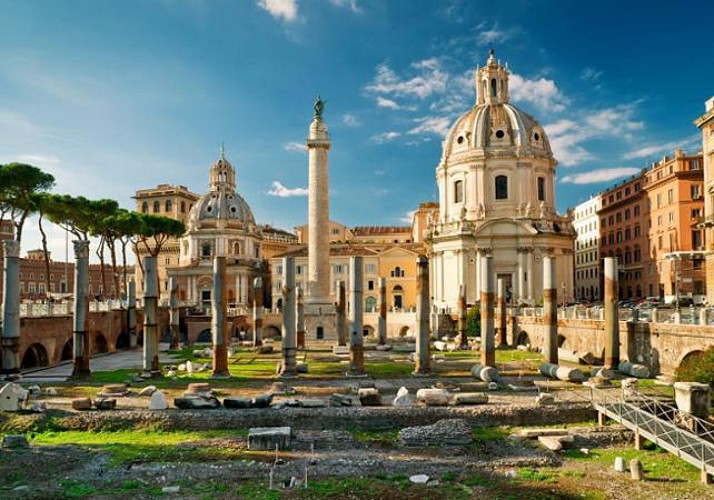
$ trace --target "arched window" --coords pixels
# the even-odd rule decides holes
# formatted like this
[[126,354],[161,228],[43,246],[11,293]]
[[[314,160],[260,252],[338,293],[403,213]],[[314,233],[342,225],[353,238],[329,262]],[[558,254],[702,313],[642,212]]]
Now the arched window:
[[159,213],[160,211],[160,203],[159,201],[155,201],[153,204],[153,212],[155,213]]
[[148,213],[148,202],[144,201],[142,205],[142,213]]
[[491,96],[494,97],[496,96],[497,92],[497,82],[495,78],[493,79],[491,79]]
[[374,297],[367,297],[365,300],[365,312],[367,312],[371,313],[376,311],[377,301],[378,300]]
[[399,278],[400,277],[404,277],[404,270],[399,267],[394,268],[390,273],[391,277],[395,277]]
[[180,209],[181,213],[185,213],[186,206],[184,201],[181,201],[180,204]]
[[235,244],[234,242],[234,253],[235,255],[239,255],[241,254],[240,247],[240,243],[236,242]]
[[500,175],[495,177],[495,199],[499,200],[508,198],[508,177],[504,175]]
[[537,180],[537,189],[538,201],[544,201],[546,200],[545,189],[545,178],[543,177],[538,177]]
[[165,202],[165,212],[170,213],[172,209],[172,203],[170,199],[167,199]]
[[463,201],[463,181],[461,180],[457,180],[454,184],[454,203],[462,203]]

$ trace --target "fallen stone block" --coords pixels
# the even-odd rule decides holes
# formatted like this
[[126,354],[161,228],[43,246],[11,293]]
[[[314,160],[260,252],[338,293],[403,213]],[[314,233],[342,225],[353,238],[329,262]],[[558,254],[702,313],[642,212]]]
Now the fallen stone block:
[[113,398],[100,397],[95,400],[94,404],[97,410],[112,410],[116,409],[117,399]]
[[624,373],[633,377],[640,378],[650,378],[650,373],[649,369],[645,366],[640,364],[631,363],[627,361],[621,361],[618,366],[618,370]]
[[392,346],[388,344],[385,344],[381,345],[377,345],[375,349],[378,351],[387,352],[385,351],[390,351],[392,350]]
[[378,390],[375,388],[362,388],[358,390],[358,397],[362,406],[382,406],[381,397]]
[[127,384],[112,384],[104,385],[100,393],[101,396],[108,397],[124,397],[129,393]]
[[562,445],[559,440],[553,437],[549,436],[540,436],[537,438],[539,443],[549,450],[557,452],[562,450]]
[[430,479],[428,475],[424,474],[416,474],[418,475],[413,475],[409,477],[410,482],[414,483],[415,484],[426,484],[429,480]]
[[476,378],[488,383],[493,382],[497,382],[501,379],[496,368],[488,366],[484,366],[477,364],[471,368],[470,373]]
[[488,396],[486,393],[476,392],[470,393],[459,393],[454,395],[454,405],[467,405],[484,404],[488,402]]
[[151,397],[149,407],[150,410],[163,410],[168,409],[168,403],[164,395],[161,391],[157,390],[151,394]]
[[561,429],[524,429],[520,431],[517,435],[517,437],[532,439],[537,438],[543,436],[563,436],[568,435],[568,431],[563,428]]
[[47,410],[47,406],[45,402],[39,401],[33,401],[31,405],[31,411],[37,413],[41,413],[46,411]]
[[25,435],[5,435],[2,439],[1,448],[29,448],[29,444],[27,439]]
[[398,391],[394,400],[393,401],[393,406],[411,406],[414,401],[414,397],[411,395],[406,387],[401,387]]
[[272,402],[273,397],[273,393],[266,393],[253,398],[251,403],[254,408],[265,408],[269,407]]
[[248,409],[253,407],[251,398],[243,397],[227,397],[223,399],[223,407],[231,409]]
[[585,378],[584,374],[578,369],[560,366],[555,364],[547,363],[543,363],[540,367],[540,373],[547,377],[569,382],[583,382]]
[[29,396],[36,398],[41,396],[42,392],[42,391],[39,385],[32,385],[27,388],[27,390],[29,394]]
[[[325,401],[320,399],[314,398],[309,398],[311,399],[293,400],[297,402],[296,406],[306,408],[323,408],[328,406]],[[285,406],[291,406],[287,401]]]
[[290,448],[291,436],[291,427],[261,427],[259,428],[250,428],[248,436],[248,450],[255,450],[270,451],[281,450],[287,450]]
[[644,469],[642,463],[639,459],[632,459],[630,463],[631,479],[637,481],[641,481],[645,479],[644,473]]
[[184,392],[184,396],[198,395],[205,396],[212,396],[212,390],[209,383],[190,383],[187,388],[188,389]]
[[550,405],[555,404],[555,398],[552,394],[548,393],[540,393],[536,396],[535,401],[536,405],[541,406]]
[[600,368],[595,372],[593,376],[601,378],[607,380],[611,380],[615,377],[613,371],[606,368]]
[[592,377],[582,384],[585,386],[593,388],[608,388],[613,386],[609,379],[605,379],[600,377]]
[[139,393],[139,396],[150,396],[155,392],[157,391],[157,387],[153,385],[149,385],[141,390]]
[[71,404],[73,409],[79,411],[84,411],[91,410],[92,406],[92,401],[88,398],[79,398],[72,400]]
[[213,397],[189,396],[174,398],[174,405],[180,409],[212,409],[219,408],[221,405],[217,398]]
[[345,356],[349,356],[350,354],[350,350],[349,346],[344,346],[334,345],[332,351],[334,355]]
[[417,402],[418,402],[427,406],[447,406],[451,399],[450,393],[444,389],[437,389],[426,388],[417,390],[416,396]]
[[29,394],[30,393],[15,382],[8,383],[0,389],[0,411],[10,411],[12,412],[21,410]]
[[44,390],[45,394],[49,396],[56,396],[58,395],[58,391],[53,387],[49,387]]
[[330,405],[333,406],[342,407],[353,406],[354,400],[349,396],[343,394],[337,393],[333,393],[330,398]]

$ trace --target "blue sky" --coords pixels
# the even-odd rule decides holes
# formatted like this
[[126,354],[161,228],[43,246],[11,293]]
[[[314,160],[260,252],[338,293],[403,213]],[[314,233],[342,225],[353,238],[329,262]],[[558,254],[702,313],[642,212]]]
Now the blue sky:
[[[714,4],[710,1],[552,1],[274,0],[0,1],[0,162],[25,161],[42,167],[57,177],[56,192],[113,199],[131,209],[133,191],[163,183],[182,184],[201,194],[207,189],[208,170],[225,141],[227,156],[237,170],[238,189],[252,207],[257,220],[289,229],[306,221],[307,158],[303,146],[316,93],[328,101],[325,116],[334,140],[330,156],[331,218],[352,225],[399,225],[421,201],[436,200],[435,168],[441,155],[441,140],[451,123],[474,104],[473,69],[486,60],[489,47],[511,68],[511,100],[545,125],[558,160],[557,204],[561,212],[679,146],[691,152],[702,148],[693,120],[704,112],[704,101],[714,94],[714,56],[708,39],[714,24]],[[64,258],[64,234],[55,230],[51,242],[54,258]],[[34,221],[26,233],[23,251],[39,246]]]

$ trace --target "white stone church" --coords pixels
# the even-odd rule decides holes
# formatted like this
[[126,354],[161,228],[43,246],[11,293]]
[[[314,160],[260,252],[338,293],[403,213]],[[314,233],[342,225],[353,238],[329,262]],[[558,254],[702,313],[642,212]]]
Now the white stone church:
[[573,280],[573,245],[575,234],[568,217],[557,215],[555,197],[555,173],[557,162],[554,158],[544,129],[534,118],[509,103],[509,71],[491,52],[486,66],[476,70],[475,84],[477,98],[475,106],[457,119],[443,143],[442,157],[436,170],[436,177],[439,191],[439,218],[431,221],[428,232],[431,245],[431,295],[438,310],[456,310],[459,292],[462,286],[468,303],[480,300],[481,284],[481,258],[491,254],[496,277],[503,279],[512,303],[533,304],[542,301],[542,258],[546,255],[556,256],[559,300],[572,300]]

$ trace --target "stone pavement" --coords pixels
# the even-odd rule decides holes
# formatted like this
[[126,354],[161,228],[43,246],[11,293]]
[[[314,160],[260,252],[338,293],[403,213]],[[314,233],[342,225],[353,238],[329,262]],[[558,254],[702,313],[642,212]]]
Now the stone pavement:
[[[108,354],[103,354],[95,356],[90,359],[90,369],[93,371],[109,371],[121,369],[135,369],[139,372],[142,368],[142,351],[140,347],[134,350],[123,350]],[[71,374],[73,366],[70,360],[59,365],[47,368],[35,369],[24,371],[21,380],[28,382],[54,382],[67,381]],[[160,353],[159,358],[159,362],[164,363],[174,361],[176,358],[165,352],[168,348],[168,344],[160,344],[159,349]]]

